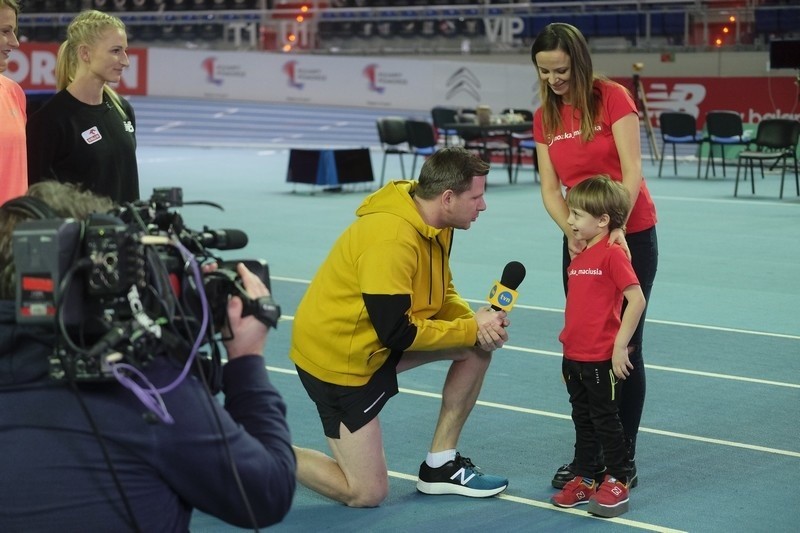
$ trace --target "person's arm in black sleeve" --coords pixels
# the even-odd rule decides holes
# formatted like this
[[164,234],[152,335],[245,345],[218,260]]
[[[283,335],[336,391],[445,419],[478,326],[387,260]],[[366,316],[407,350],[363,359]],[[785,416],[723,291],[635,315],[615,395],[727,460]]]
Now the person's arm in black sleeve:
[[[382,241],[361,254],[357,265],[359,282],[365,307],[377,336],[383,346],[393,351],[448,349],[456,347],[473,346],[477,338],[477,323],[468,306],[464,305],[464,312],[459,314],[449,313],[441,318],[437,314],[430,318],[417,317],[412,311],[412,295],[414,291],[414,279],[417,268],[417,255],[412,247],[405,243],[393,241]],[[438,302],[444,297],[440,294],[415,294],[413,298],[431,298]]]
[[[186,385],[183,399],[173,398],[172,402],[177,404],[173,413],[176,423],[173,430],[163,432],[171,442],[162,447],[162,475],[186,504],[238,527],[263,527],[280,522],[289,511],[296,486],[296,460],[292,449],[284,401],[267,377],[263,355],[268,329],[253,316],[241,317],[242,301],[234,296],[227,306],[232,338],[225,343],[229,361],[223,369],[223,391],[225,395],[225,409],[213,400],[211,406],[215,413],[206,408],[200,397],[199,385],[193,382]],[[242,265],[237,268],[250,297],[256,298],[270,294],[263,283]]]
[[[232,339],[225,343],[229,360],[223,372],[223,387],[226,409],[234,420],[242,425],[247,433],[259,441],[265,452],[251,457],[238,456],[234,458],[245,492],[248,496],[259,526],[279,522],[289,510],[296,486],[296,463],[287,422],[285,416],[286,408],[279,394],[269,382],[262,355],[251,355],[263,353],[266,341],[267,327],[252,316],[242,317],[243,303],[237,296],[228,303],[228,315]],[[255,298],[269,295],[268,290],[258,277],[240,264],[237,269],[249,296]]]
[[411,307],[411,296],[406,294],[394,295],[370,294],[362,294],[368,314],[381,344],[394,351],[405,351],[413,343],[417,333],[417,326],[409,320],[408,311]]
[[[226,364],[223,374],[223,391],[225,395],[225,408],[234,420],[243,426],[244,430],[258,441],[267,453],[247,454],[236,454],[235,459],[238,471],[259,527],[263,527],[279,522],[290,509],[296,485],[296,460],[291,445],[291,438],[286,417],[286,406],[280,395],[269,380],[262,357],[253,355],[235,359]],[[239,517],[229,517],[229,522],[245,527],[250,524],[239,522],[244,517],[238,512]]]

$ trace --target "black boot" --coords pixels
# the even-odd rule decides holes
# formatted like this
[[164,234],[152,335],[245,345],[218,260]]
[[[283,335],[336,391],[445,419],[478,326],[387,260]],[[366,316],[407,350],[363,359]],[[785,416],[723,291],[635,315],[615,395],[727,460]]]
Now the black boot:
[[[552,480],[551,484],[554,488],[563,489],[566,484],[567,483],[576,477],[574,459],[572,463],[562,465],[557,471]],[[598,484],[603,481],[606,469],[604,466],[594,474],[594,479]],[[601,460],[598,464],[602,464]]]

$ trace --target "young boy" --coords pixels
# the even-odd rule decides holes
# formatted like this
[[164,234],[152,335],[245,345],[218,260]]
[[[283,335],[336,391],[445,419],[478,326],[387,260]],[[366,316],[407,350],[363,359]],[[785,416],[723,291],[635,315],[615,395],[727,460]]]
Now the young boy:
[[[623,229],[631,205],[629,194],[622,184],[604,176],[594,176],[571,188],[567,197],[569,212],[568,222],[575,237],[586,242],[586,248],[573,258],[568,268],[568,287],[565,314],[565,326],[559,338],[563,345],[562,373],[569,394],[576,434],[575,478],[550,499],[558,507],[570,507],[588,503],[588,512],[602,517],[616,517],[628,511],[629,476],[631,469],[618,409],[620,381],[627,377],[632,367],[628,357],[628,344],[645,307],[645,300],[637,278],[624,250],[619,245],[609,245],[609,233],[616,228]],[[603,471],[605,466],[604,478],[600,484],[594,479],[595,473]],[[620,319],[623,296],[627,301],[626,311]],[[605,464],[597,464],[599,456],[603,456]]]

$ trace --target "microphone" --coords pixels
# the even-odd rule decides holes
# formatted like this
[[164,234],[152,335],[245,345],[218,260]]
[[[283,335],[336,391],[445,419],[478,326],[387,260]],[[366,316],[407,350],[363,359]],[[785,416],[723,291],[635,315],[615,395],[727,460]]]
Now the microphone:
[[205,227],[203,232],[197,235],[197,239],[203,246],[223,250],[243,249],[248,243],[248,237],[246,233],[240,230],[232,229],[211,230]]
[[488,298],[491,308],[497,311],[502,310],[507,312],[512,309],[517,299],[518,295],[516,290],[525,277],[526,271],[524,265],[517,261],[511,261],[505,267],[500,281],[495,281],[490,291]]

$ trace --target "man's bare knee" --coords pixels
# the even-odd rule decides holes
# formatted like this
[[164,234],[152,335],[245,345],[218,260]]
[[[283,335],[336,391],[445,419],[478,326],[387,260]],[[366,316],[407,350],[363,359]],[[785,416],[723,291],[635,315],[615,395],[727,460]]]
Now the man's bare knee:
[[388,473],[384,455],[380,425],[377,417],[352,433],[344,424],[340,424],[340,439],[329,438],[328,442],[340,469],[345,479],[346,486],[342,491],[342,502],[351,507],[376,507],[384,501],[388,494]]
[[350,497],[345,504],[350,507],[359,508],[366,508],[377,507],[385,500],[388,495],[388,477],[384,482],[368,487],[353,487]]
[[486,351],[478,347],[472,347],[462,351],[464,355],[460,361],[467,362],[475,367],[488,368],[491,362],[493,353],[489,351]]

